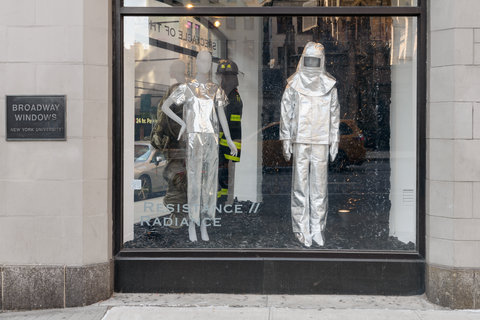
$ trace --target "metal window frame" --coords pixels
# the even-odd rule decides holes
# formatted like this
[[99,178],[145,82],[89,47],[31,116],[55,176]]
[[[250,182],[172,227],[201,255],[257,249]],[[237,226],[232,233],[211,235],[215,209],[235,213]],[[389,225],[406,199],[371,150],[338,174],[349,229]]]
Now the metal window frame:
[[[426,102],[427,0],[418,0],[418,7],[238,7],[196,7],[191,9],[183,7],[123,7],[123,0],[113,0],[113,70],[112,74],[113,92],[113,193],[112,197],[113,223],[113,254],[116,266],[116,278],[123,277],[125,272],[129,272],[152,261],[179,262],[206,261],[241,261],[247,263],[275,261],[311,262],[338,263],[353,266],[360,262],[377,266],[382,270],[390,263],[398,263],[401,270],[412,270],[412,265],[419,278],[415,285],[419,290],[408,290],[399,292],[386,289],[371,291],[378,294],[391,292],[397,294],[417,292],[422,293],[424,288],[425,242],[425,193],[426,171]],[[122,249],[123,241],[123,111],[123,17],[128,16],[153,16],[276,16],[280,15],[291,16],[405,16],[417,18],[417,62],[417,168],[416,205],[417,225],[416,229],[417,243],[417,250],[413,252],[396,251],[318,250],[299,251],[275,249],[145,249]],[[144,291],[155,290],[149,287],[139,286],[131,283],[126,287],[122,285],[115,286],[117,291],[134,291],[143,287]],[[354,290],[353,293],[370,292]],[[213,292],[200,289],[197,292]],[[273,288],[271,292],[283,292]],[[395,279],[393,273],[389,281]],[[340,292],[350,292],[348,288]],[[290,292],[299,292],[303,290],[294,290]],[[270,292],[264,287],[263,291]],[[251,292],[250,288],[244,292]]]

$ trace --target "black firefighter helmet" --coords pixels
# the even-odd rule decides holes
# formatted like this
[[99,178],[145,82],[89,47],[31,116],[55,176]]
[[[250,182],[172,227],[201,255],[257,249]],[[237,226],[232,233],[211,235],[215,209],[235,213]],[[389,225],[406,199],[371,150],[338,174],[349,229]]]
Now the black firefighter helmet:
[[234,61],[226,59],[221,59],[218,63],[216,74],[227,74],[238,75],[239,72],[238,67]]

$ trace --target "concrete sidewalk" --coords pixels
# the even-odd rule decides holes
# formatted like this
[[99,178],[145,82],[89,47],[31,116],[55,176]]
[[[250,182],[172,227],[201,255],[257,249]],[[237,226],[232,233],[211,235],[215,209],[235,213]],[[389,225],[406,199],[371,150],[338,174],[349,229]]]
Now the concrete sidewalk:
[[115,294],[111,299],[88,307],[25,312],[10,312],[0,313],[0,319],[73,320],[141,320],[159,319],[163,320],[180,319],[210,320],[221,319],[234,320],[238,319],[259,320],[305,319],[348,320],[401,320],[480,320],[480,310],[450,310],[439,307],[427,301],[424,296],[402,297],[372,296],[294,295],[238,295],[216,294],[172,294],[168,295],[158,294]]

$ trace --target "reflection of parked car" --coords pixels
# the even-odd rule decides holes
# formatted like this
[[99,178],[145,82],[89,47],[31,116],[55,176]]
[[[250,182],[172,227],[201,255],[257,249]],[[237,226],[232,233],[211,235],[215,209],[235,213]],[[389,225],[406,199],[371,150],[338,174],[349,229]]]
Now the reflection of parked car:
[[137,141],[135,143],[134,158],[134,179],[141,180],[141,189],[134,192],[135,200],[143,200],[149,198],[151,194],[156,192],[165,191],[167,187],[167,183],[163,177],[163,172],[167,162],[161,151],[153,148],[150,144],[150,142]]
[[336,170],[340,170],[344,169],[347,165],[354,164],[360,164],[364,162],[366,158],[366,150],[364,146],[365,140],[364,136],[361,131],[356,124],[354,120],[348,120],[344,119],[346,120],[341,120],[339,128],[340,134],[340,139],[339,150],[335,161],[331,163],[331,167]]
[[[338,153],[335,161],[331,163],[331,168],[335,170],[341,170],[345,168],[345,166],[352,164],[360,164],[365,160],[366,152],[364,145],[364,137],[361,131],[357,126],[354,120],[341,120],[339,129],[340,133],[340,140]],[[263,157],[262,164],[265,169],[275,169],[291,166],[291,161],[288,162],[284,159],[282,149],[282,143],[279,139],[279,122],[274,122],[269,124],[262,129],[263,141]]]
[[283,155],[282,143],[279,139],[279,122],[273,122],[263,127],[262,132],[263,142],[262,159],[263,170],[269,170],[274,169],[276,170],[287,167],[291,167],[292,165],[291,161],[286,161]]

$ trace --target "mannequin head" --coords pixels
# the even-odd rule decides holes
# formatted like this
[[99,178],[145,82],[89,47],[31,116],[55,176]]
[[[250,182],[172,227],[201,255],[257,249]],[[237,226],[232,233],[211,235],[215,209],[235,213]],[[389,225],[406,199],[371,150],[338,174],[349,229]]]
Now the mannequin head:
[[222,75],[218,73],[215,73],[215,81],[217,84],[221,86],[222,82]]
[[201,74],[205,74],[209,73],[211,69],[212,59],[210,52],[203,50],[198,53],[196,61],[197,71],[197,73]]
[[289,78],[288,82],[291,87],[301,93],[310,96],[322,96],[329,92],[335,85],[336,81],[325,69],[325,51],[324,46],[320,43],[308,42],[305,47],[297,67],[297,72]]
[[177,83],[184,83],[186,82],[185,73],[185,64],[184,62],[180,60],[175,60],[170,66],[169,73],[171,78],[175,79]]
[[219,61],[216,73],[217,80],[220,85],[227,95],[234,89],[239,85],[237,76],[239,72],[238,67],[234,61],[227,59],[223,59]]
[[321,43],[308,42],[305,47],[300,61],[296,71],[304,70],[308,70],[318,72],[325,72],[325,54],[324,47]]

